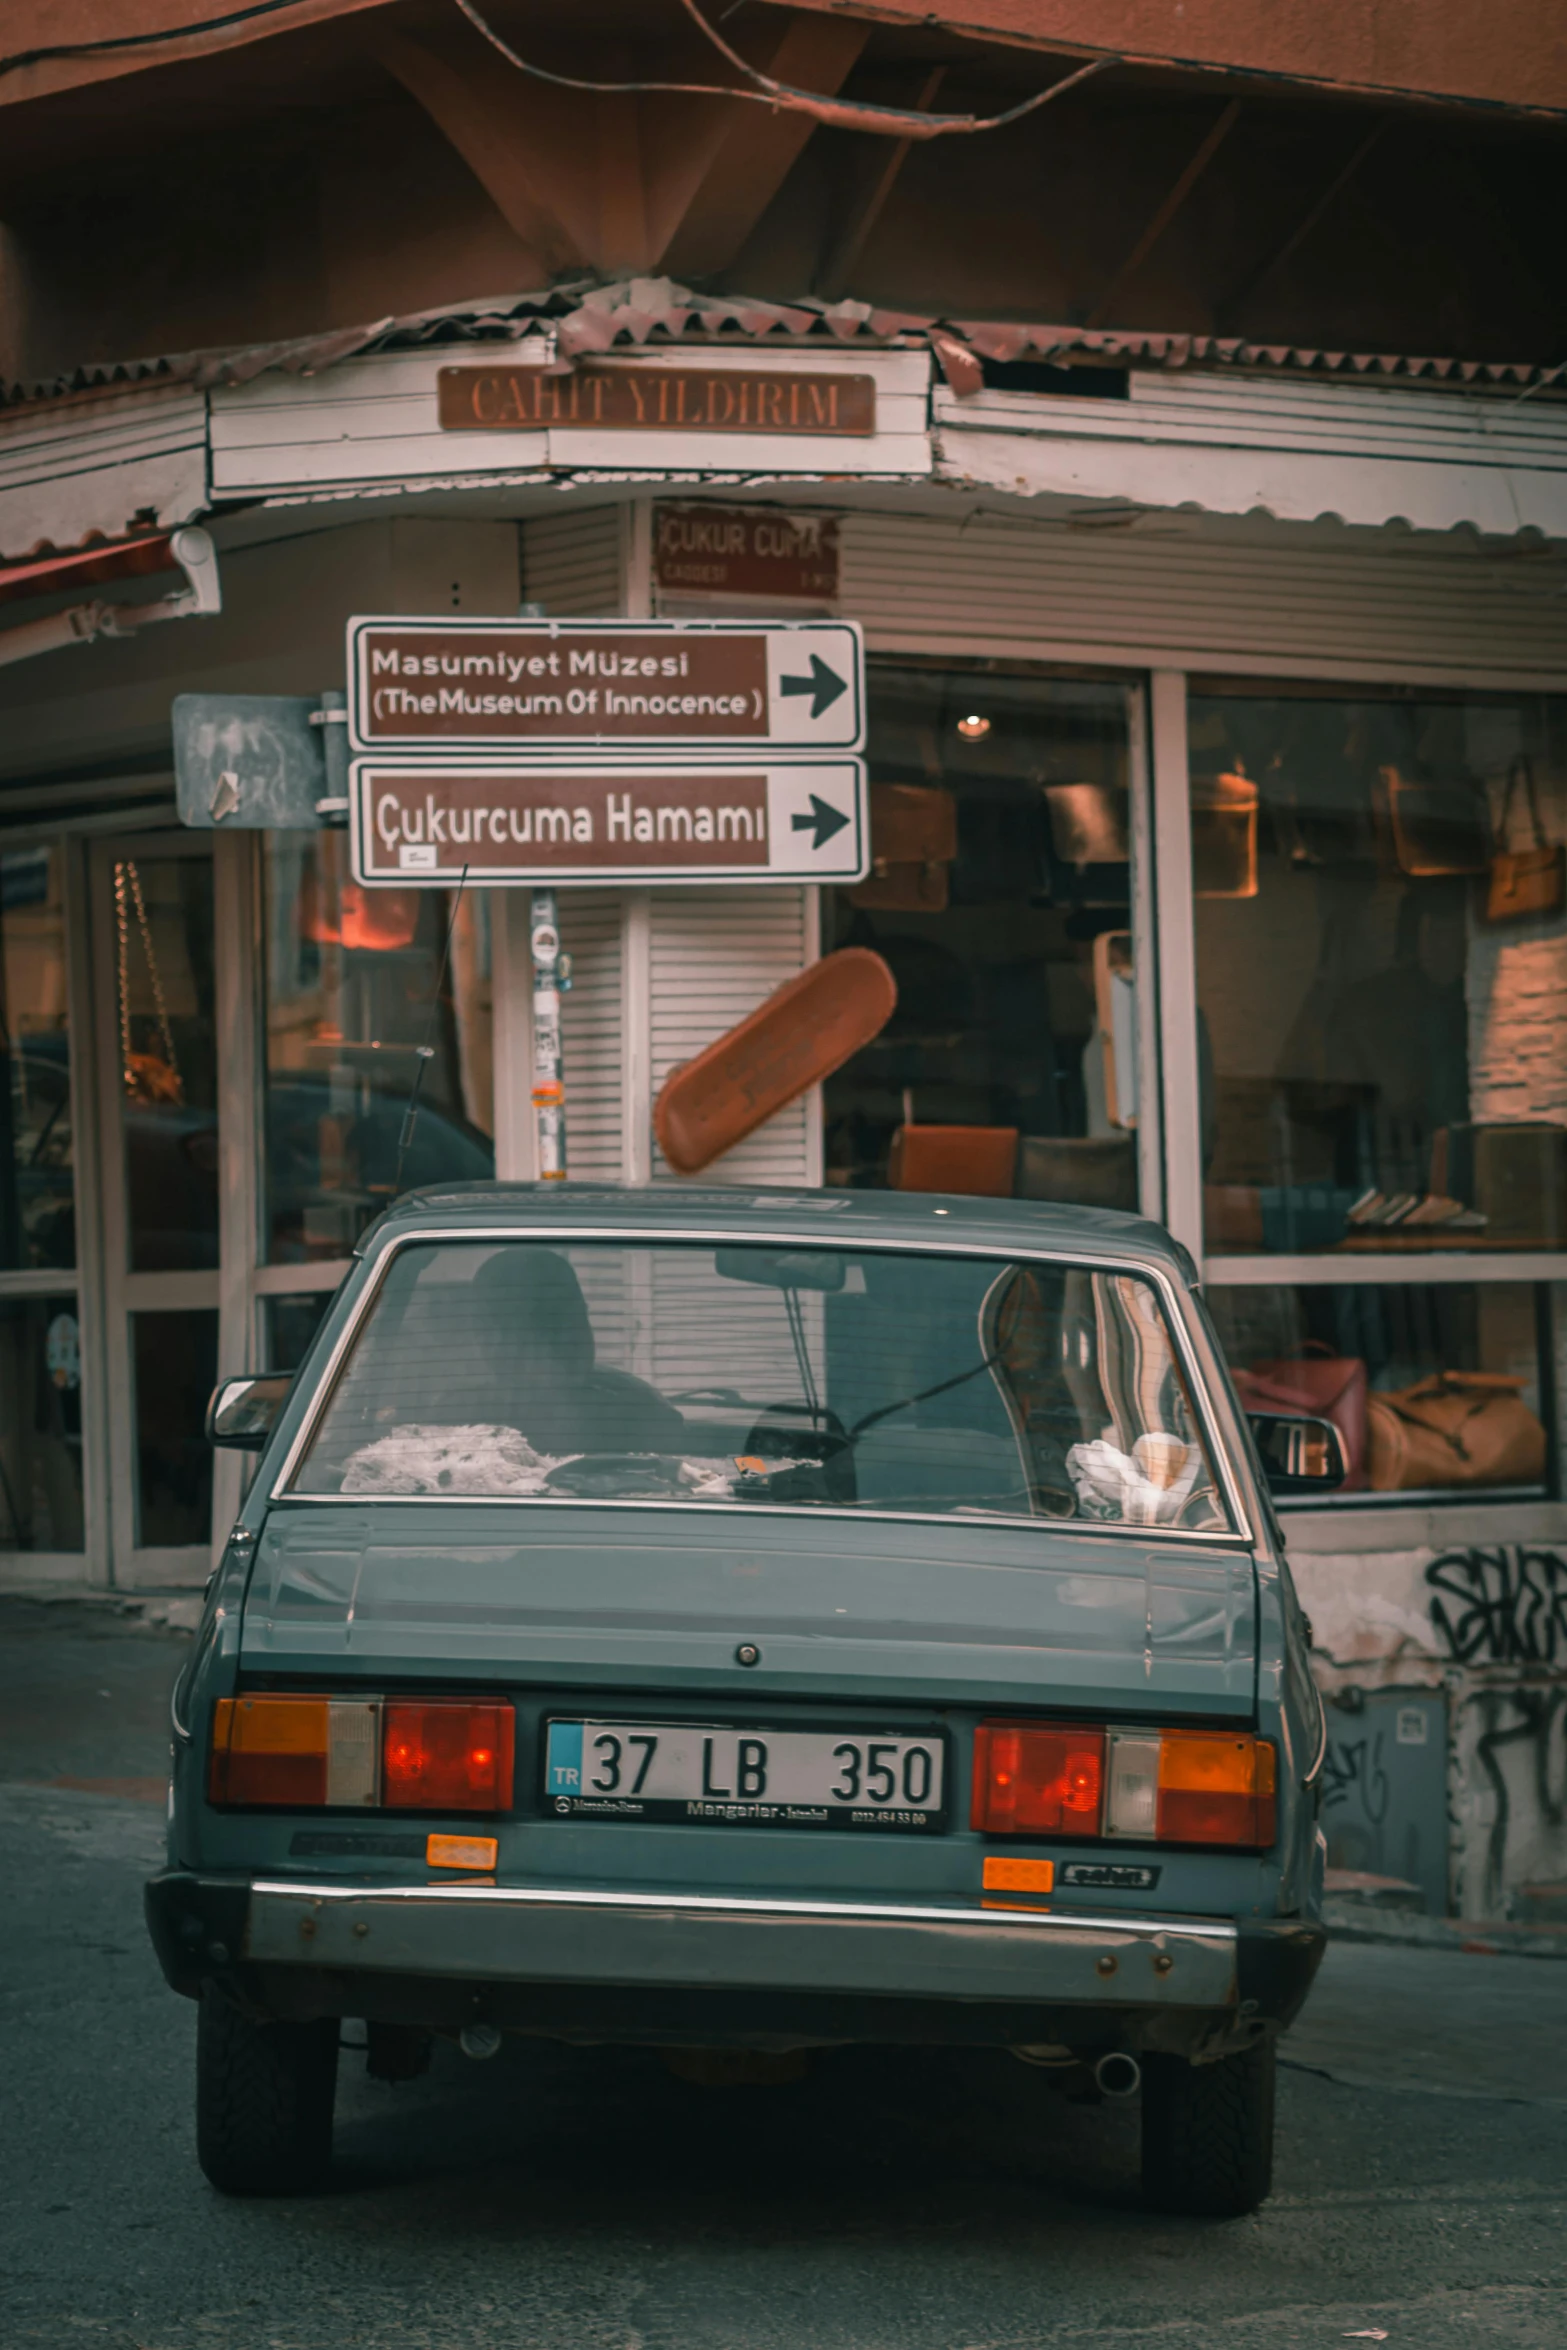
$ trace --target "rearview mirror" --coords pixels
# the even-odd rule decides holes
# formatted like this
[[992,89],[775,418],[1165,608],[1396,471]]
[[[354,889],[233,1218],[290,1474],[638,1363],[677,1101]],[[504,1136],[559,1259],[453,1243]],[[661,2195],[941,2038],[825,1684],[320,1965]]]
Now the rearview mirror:
[[1316,1417],[1249,1414],[1249,1420],[1271,1491],[1277,1495],[1305,1492],[1325,1493],[1341,1487],[1349,1470],[1340,1431],[1330,1422]]
[[719,1247],[715,1252],[715,1267],[720,1277],[785,1290],[804,1290],[827,1293],[843,1290],[846,1273],[844,1257],[838,1252],[748,1247]]
[[209,1402],[205,1427],[206,1439],[215,1446],[259,1452],[265,1447],[293,1380],[290,1372],[233,1377],[218,1383]]

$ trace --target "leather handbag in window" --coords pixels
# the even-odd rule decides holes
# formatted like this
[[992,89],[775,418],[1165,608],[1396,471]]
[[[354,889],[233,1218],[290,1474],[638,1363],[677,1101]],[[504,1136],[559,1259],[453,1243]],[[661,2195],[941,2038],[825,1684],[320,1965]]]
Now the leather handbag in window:
[[1486,872],[1491,865],[1492,845],[1488,806],[1483,790],[1465,777],[1411,778],[1392,765],[1380,768],[1372,805],[1397,869],[1412,879]]
[[1362,1358],[1337,1356],[1324,1341],[1306,1340],[1298,1358],[1283,1358],[1234,1373],[1236,1390],[1246,1411],[1304,1415],[1329,1420],[1343,1439],[1347,1468],[1343,1491],[1367,1484],[1368,1420],[1368,1372]]
[[940,912],[949,904],[949,871],[957,853],[956,798],[946,789],[917,785],[873,783],[870,789],[871,869],[869,877],[846,892],[851,905],[872,910]]
[[893,1134],[887,1183],[894,1190],[999,1197],[1013,1196],[1019,1137],[1017,1128],[905,1124]]
[[1370,1396],[1368,1410],[1370,1484],[1375,1491],[1536,1484],[1544,1477],[1547,1446],[1543,1424],[1522,1400],[1520,1378],[1500,1374],[1442,1371],[1399,1391]]
[[[1484,912],[1486,921],[1494,924],[1551,916],[1567,904],[1567,846],[1547,842],[1541,819],[1531,759],[1522,755],[1512,762],[1503,796],[1498,827],[1501,842],[1492,857]],[[1527,847],[1511,848],[1505,845],[1515,786],[1521,782],[1532,839]]]
[[1258,890],[1258,786],[1243,774],[1233,772],[1191,779],[1193,891],[1198,899],[1234,899],[1254,897]]

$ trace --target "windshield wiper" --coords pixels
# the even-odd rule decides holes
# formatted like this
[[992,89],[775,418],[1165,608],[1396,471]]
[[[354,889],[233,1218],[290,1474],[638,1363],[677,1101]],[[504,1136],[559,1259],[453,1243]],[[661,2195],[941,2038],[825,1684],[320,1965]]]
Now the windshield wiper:
[[953,1390],[993,1367],[1000,1358],[999,1352],[981,1358],[976,1365],[957,1375],[879,1409],[867,1415],[846,1432],[846,1441],[851,1447],[863,1432],[899,1412]]

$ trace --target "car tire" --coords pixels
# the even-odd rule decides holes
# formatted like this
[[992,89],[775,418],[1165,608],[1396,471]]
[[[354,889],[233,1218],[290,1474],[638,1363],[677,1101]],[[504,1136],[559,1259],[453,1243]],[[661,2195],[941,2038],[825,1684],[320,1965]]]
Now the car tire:
[[322,2185],[330,2165],[339,2032],[335,2017],[307,2023],[254,2021],[209,1984],[203,1987],[199,2009],[197,2055],[197,2156],[206,2178],[223,2193],[236,2196],[305,2194]]
[[1271,2187],[1276,2071],[1274,2043],[1269,2039],[1239,2053],[1199,2066],[1173,2055],[1148,2055],[1143,2064],[1141,2163],[1144,2200],[1158,2211],[1204,2217],[1235,2217],[1252,2212],[1266,2199]]

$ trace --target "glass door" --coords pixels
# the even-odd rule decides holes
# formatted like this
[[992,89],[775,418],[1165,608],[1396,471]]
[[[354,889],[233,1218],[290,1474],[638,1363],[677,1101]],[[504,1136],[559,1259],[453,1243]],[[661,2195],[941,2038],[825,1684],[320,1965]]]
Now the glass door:
[[73,1044],[72,913],[76,873],[67,845],[56,838],[0,847],[0,1580],[81,1580],[96,1550],[86,1437],[93,1421],[83,1380],[92,1352],[90,1330],[85,1341],[77,1202],[83,1127]]
[[202,1435],[206,1402],[217,1375],[220,1303],[218,1093],[213,865],[210,845],[199,837],[145,834],[93,845],[92,898],[103,1174],[101,1197],[113,1580],[119,1587],[203,1580],[209,1567],[213,1508],[213,1456]]

